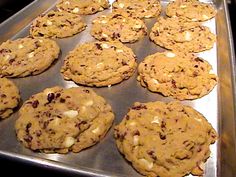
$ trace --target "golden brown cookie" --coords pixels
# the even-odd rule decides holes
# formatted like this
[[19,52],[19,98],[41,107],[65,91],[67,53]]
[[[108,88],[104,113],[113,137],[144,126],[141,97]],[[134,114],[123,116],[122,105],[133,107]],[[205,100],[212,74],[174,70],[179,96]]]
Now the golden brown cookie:
[[167,49],[183,51],[190,52],[199,52],[211,49],[213,46],[216,40],[216,35],[211,32],[209,28],[201,25],[200,23],[196,22],[185,21],[184,19],[176,18],[168,18],[164,19],[163,17],[160,17],[152,29],[150,35],[150,39],[155,43],[158,45]]
[[19,117],[16,122],[15,127],[18,140],[22,142],[24,146],[33,150],[37,150],[48,153],[58,152],[59,153],[66,153],[70,151],[78,152],[99,142],[105,135],[111,126],[114,118],[111,108],[102,97],[97,95],[92,89],[82,88],[74,88],[64,89],[59,87],[47,88],[43,91],[30,97],[22,106],[19,113]]
[[196,99],[202,97],[206,95],[214,88],[217,83],[217,76],[211,73],[212,69],[211,65],[206,61],[192,54],[183,53],[177,52],[164,52],[154,54],[147,57],[141,62],[138,68],[138,79],[143,87],[147,87],[150,91],[155,92],[161,93],[165,96],[170,96],[180,100],[192,99]]
[[129,16],[140,18],[150,18],[159,16],[161,12],[161,5],[159,0],[115,0],[112,5],[113,10],[121,10],[131,15]]
[[0,78],[0,119],[3,119],[8,117],[13,113],[13,109],[19,104],[20,98],[19,91],[18,89],[13,82],[8,79],[4,78]]
[[36,18],[31,26],[30,30],[30,34],[35,37],[52,37],[63,38],[67,37],[72,36],[82,31],[86,28],[86,24],[84,23],[79,15],[66,12],[52,11],[50,11],[50,12],[44,15],[42,15]]
[[58,4],[57,3],[57,8],[61,11],[66,11],[71,13],[84,15],[93,14],[108,8],[110,7],[108,0],[60,0]]
[[44,71],[57,59],[60,52],[60,49],[58,45],[55,41],[49,39],[37,38],[32,38],[26,37],[28,38],[22,38],[14,40],[9,40],[5,42],[0,45],[0,77],[24,77],[30,75],[36,75]]
[[147,34],[147,28],[145,24],[142,20],[135,18],[129,17],[127,13],[117,11],[110,14],[100,16],[94,20],[93,21],[93,25],[91,31],[91,35],[97,39],[101,41],[105,41],[118,40],[124,43],[131,43],[137,41],[142,38]]
[[113,42],[96,42],[86,43],[79,46],[69,53],[66,58],[63,66],[61,70],[65,80],[72,80],[76,83],[88,86],[94,86],[98,87],[107,86],[119,83],[131,77],[134,73],[137,65],[136,61],[136,57],[131,49],[119,42]]
[[187,19],[185,20],[194,21],[206,21],[216,16],[216,11],[212,4],[201,2],[197,0],[175,0],[177,1],[170,2],[167,6],[166,11],[166,15],[170,17],[181,17]]
[[216,132],[208,121],[198,112],[189,106],[185,106],[177,102],[163,103],[165,102],[158,102],[140,103],[136,102],[133,107],[131,107],[129,111],[120,124],[115,127],[115,133],[114,133],[117,146],[119,150],[138,172],[146,176],[153,177],[159,176],[162,177],[181,177],[190,174],[202,176],[204,172],[202,166],[210,155],[210,151],[209,146],[215,142],[217,138]]

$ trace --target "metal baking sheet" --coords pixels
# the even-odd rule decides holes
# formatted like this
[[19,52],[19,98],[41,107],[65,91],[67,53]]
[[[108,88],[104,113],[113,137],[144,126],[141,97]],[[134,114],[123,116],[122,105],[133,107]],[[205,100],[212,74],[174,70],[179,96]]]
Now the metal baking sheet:
[[[214,4],[218,12],[215,18],[203,24],[209,27],[213,33],[217,34],[217,42],[211,50],[204,52],[198,54],[208,61],[213,67],[213,71],[218,74],[219,80],[218,84],[210,94],[194,101],[183,101],[182,103],[193,107],[205,116],[217,131],[220,137],[216,143],[210,147],[212,152],[206,164],[204,177],[210,177],[223,176],[232,177],[236,177],[236,161],[235,114],[235,95],[235,61],[233,44],[228,12],[227,5],[225,0],[219,0],[213,1],[207,0],[204,2],[210,2]],[[86,176],[140,176],[122,156],[117,149],[113,137],[113,127],[109,132],[105,138],[98,144],[79,153],[70,153],[65,155],[37,153],[23,147],[17,140],[15,135],[14,124],[18,116],[18,111],[9,118],[0,122],[0,157],[21,161],[23,163],[30,163],[41,167],[53,169],[59,171]],[[79,44],[94,40],[89,34],[92,19],[103,14],[109,13],[111,9],[96,14],[83,17],[88,25],[87,29],[81,33],[72,37],[56,40],[61,48],[61,53],[59,59],[45,72],[39,75],[21,78],[12,79],[20,89],[21,93],[22,102],[28,99],[31,95],[39,92],[46,88],[58,85],[66,88],[76,86],[72,81],[64,81],[60,73],[60,69],[63,63],[65,56]],[[144,88],[136,81],[137,73],[130,79],[112,87],[94,88],[96,92],[104,97],[111,105],[116,115],[114,125],[119,123],[130,107],[135,101],[143,102],[156,101],[170,101],[174,100],[151,92]],[[34,18],[36,18],[39,14],[44,13],[51,9],[55,8],[56,0],[37,0],[0,25],[0,43],[8,39],[16,39],[20,37],[26,37],[29,33],[29,26]],[[126,46],[131,47],[138,58],[138,62],[142,61],[145,56],[164,50],[150,41],[147,35],[143,40]],[[145,20],[149,30],[155,24],[156,19]],[[164,9],[168,1],[161,1]]]

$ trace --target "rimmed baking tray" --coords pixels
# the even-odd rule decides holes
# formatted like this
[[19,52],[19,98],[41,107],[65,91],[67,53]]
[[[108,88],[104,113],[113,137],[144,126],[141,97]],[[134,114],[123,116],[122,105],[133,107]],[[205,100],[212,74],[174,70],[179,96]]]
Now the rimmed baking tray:
[[[218,74],[219,80],[218,84],[210,94],[200,99],[192,101],[183,101],[182,103],[193,107],[205,116],[217,131],[219,135],[219,139],[211,148],[212,153],[205,166],[205,172],[204,176],[209,177],[223,176],[226,177],[236,177],[236,165],[235,108],[235,58],[231,30],[226,1],[222,0],[213,1],[207,0],[205,2],[213,3],[217,10],[217,17],[203,24],[209,27],[217,36],[217,42],[213,49],[197,54],[209,62],[213,67],[213,71]],[[39,166],[73,174],[77,174],[85,176],[140,176],[121,155],[116,148],[113,136],[113,129],[111,129],[105,138],[98,144],[79,153],[70,153],[66,155],[37,153],[31,151],[23,147],[16,139],[14,128],[14,123],[18,116],[17,112],[9,118],[0,122],[0,157],[3,157]],[[72,37],[56,40],[59,44],[61,48],[61,53],[58,61],[45,72],[39,75],[21,78],[12,79],[20,89],[21,93],[22,101],[28,99],[31,95],[41,91],[46,88],[58,85],[66,88],[76,86],[72,81],[64,81],[60,73],[60,69],[63,63],[63,60],[70,50],[74,49],[75,46],[82,43],[95,40],[89,34],[92,19],[102,14],[110,13],[111,9],[109,9],[96,14],[83,17],[88,25],[87,29],[81,33]],[[104,97],[111,105],[116,115],[115,124],[119,123],[130,107],[135,101],[143,102],[154,101],[170,101],[174,100],[151,92],[144,88],[136,81],[137,72],[132,78],[112,87],[94,88],[96,92]],[[8,39],[14,39],[27,36],[29,33],[29,27],[31,23],[39,14],[44,13],[51,9],[55,8],[56,0],[36,0],[19,12],[0,25],[0,43]],[[145,57],[158,51],[164,50],[152,43],[147,36],[142,40],[133,44],[126,45],[131,47],[137,56],[139,63]],[[149,30],[155,24],[156,19],[145,20]],[[168,1],[161,1],[164,9]]]

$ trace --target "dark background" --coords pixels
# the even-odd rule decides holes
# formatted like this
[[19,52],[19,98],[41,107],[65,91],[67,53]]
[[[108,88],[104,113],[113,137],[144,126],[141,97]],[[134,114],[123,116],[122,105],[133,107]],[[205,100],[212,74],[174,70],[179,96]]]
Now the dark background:
[[[17,177],[22,176],[43,177],[48,177],[46,176],[54,177],[52,176],[60,177],[75,176],[73,175],[66,174],[60,173],[58,173],[49,169],[42,169],[38,167],[36,167],[31,164],[24,164],[2,158],[0,158],[0,164],[1,174],[0,176],[9,176],[13,177],[17,176]],[[31,0],[0,0],[0,23],[2,22],[21,9],[33,1]],[[233,19],[233,11],[235,14],[236,8],[236,0],[231,0],[231,3],[228,5],[230,13],[231,20],[231,24],[234,37],[234,42],[236,45],[236,20],[235,16]]]

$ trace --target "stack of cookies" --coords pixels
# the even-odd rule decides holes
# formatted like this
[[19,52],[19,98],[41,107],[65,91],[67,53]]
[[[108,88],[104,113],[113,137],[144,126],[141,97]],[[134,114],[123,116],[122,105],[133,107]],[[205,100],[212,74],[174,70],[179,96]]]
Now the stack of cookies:
[[[82,87],[64,88],[57,86],[45,89],[41,92],[34,95],[24,102],[19,111],[19,116],[15,124],[17,138],[26,147],[32,150],[47,153],[59,153],[78,152],[99,142],[112,126],[115,116],[108,102],[88,87],[109,87],[113,85],[120,84],[134,75],[137,68],[137,82],[152,92],[181,101],[198,99],[210,93],[216,85],[218,79],[216,75],[212,73],[212,65],[202,58],[198,57],[196,53],[212,49],[217,36],[201,23],[215,17],[216,11],[212,5],[194,0],[177,0],[169,3],[165,9],[165,16],[160,16],[162,8],[160,0],[117,0],[112,3],[112,12],[96,17],[87,25],[84,20],[84,16],[94,14],[109,8],[111,4],[106,0],[61,0],[56,4],[57,9],[41,15],[34,20],[30,28],[30,35],[24,38],[6,41],[0,45],[0,97],[0,118],[4,119],[11,115],[20,102],[20,93],[15,84],[7,78],[16,78],[37,75],[47,70],[59,58],[60,48],[55,39],[69,38],[84,31],[86,27],[91,25],[90,33],[97,41],[89,42],[81,44],[67,54],[60,72],[65,80],[71,80]],[[217,140],[217,133],[203,115],[192,108],[175,101],[167,103],[158,101],[144,103],[136,102],[122,120],[114,129],[114,136],[118,149],[138,172],[146,176],[175,177],[184,176],[188,174],[203,175],[203,165],[210,155],[209,146]],[[124,44],[133,43],[143,40],[147,35],[153,43],[166,50],[145,57],[138,65],[136,54]],[[150,18],[158,20],[151,29],[149,35],[145,20]]]

